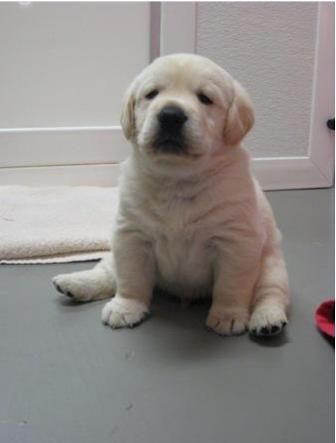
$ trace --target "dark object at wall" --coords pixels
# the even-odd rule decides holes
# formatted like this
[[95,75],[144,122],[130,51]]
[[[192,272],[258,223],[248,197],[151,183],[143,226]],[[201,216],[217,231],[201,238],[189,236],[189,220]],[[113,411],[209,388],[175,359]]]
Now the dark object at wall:
[[335,118],[331,119],[330,118],[327,122],[327,127],[332,130],[335,130]]

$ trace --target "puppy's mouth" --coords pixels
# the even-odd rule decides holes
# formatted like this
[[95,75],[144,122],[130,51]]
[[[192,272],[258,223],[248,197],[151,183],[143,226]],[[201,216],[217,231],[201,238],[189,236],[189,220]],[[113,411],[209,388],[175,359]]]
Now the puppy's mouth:
[[171,135],[159,134],[153,144],[153,151],[160,154],[183,155],[187,155],[187,147],[185,142],[181,136],[177,137]]

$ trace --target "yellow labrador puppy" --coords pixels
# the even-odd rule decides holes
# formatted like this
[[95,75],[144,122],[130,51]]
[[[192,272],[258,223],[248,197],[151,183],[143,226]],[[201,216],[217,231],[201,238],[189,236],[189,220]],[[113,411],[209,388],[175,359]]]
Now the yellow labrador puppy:
[[53,281],[59,291],[80,301],[94,300],[112,297],[102,310],[102,321],[113,328],[131,327],[142,321],[149,312],[153,289],[157,287],[184,298],[212,296],[212,303],[205,325],[221,335],[241,334],[248,328],[253,335],[269,335],[279,333],[287,322],[286,309],[289,300],[287,272],[280,245],[281,236],[274,220],[271,208],[258,184],[251,174],[248,154],[241,145],[242,139],[251,128],[254,121],[252,105],[247,94],[240,84],[218,65],[203,57],[189,54],[176,54],[157,59],[134,80],[126,93],[121,118],[122,130],[133,146],[132,154],[124,164],[120,186],[120,200],[118,214],[113,234],[111,253],[91,270],[56,276]]

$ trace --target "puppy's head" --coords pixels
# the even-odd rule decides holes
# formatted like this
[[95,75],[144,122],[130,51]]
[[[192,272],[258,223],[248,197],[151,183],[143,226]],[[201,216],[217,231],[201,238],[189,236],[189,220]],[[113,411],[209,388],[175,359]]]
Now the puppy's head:
[[247,94],[240,84],[231,78],[229,74],[217,65],[204,57],[188,54],[176,54],[157,59],[142,72],[132,83],[125,95],[121,118],[121,123],[125,135],[141,153],[153,159],[188,159],[193,160],[222,151],[227,147],[237,145],[253,125],[254,119],[252,105]]

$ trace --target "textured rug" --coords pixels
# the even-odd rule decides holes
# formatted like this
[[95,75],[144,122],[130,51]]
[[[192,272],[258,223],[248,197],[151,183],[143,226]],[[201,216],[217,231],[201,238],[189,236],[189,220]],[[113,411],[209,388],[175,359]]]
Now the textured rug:
[[0,190],[0,264],[51,263],[92,260],[101,258],[109,249],[110,238],[118,203],[118,188],[90,187],[40,187],[2,186]]

